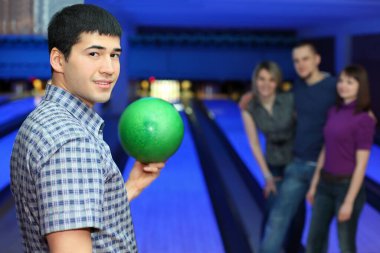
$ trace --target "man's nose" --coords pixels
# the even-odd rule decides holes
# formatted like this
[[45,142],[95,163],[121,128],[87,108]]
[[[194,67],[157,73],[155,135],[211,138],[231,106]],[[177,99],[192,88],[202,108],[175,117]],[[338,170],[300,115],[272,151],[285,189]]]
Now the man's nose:
[[115,65],[114,67],[113,59],[110,57],[105,57],[102,62],[100,70],[101,73],[109,74],[113,74],[115,70]]

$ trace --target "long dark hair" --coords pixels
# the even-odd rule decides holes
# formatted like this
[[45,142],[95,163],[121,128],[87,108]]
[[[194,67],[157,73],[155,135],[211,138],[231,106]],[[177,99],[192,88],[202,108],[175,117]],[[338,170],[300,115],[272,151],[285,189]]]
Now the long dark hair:
[[[371,106],[370,102],[369,85],[368,76],[367,72],[365,68],[359,65],[349,65],[342,70],[341,73],[353,78],[357,81],[359,85],[356,103],[355,113],[357,113],[365,111],[369,111]],[[337,103],[339,108],[343,105],[343,101],[344,102],[342,98],[338,96]]]

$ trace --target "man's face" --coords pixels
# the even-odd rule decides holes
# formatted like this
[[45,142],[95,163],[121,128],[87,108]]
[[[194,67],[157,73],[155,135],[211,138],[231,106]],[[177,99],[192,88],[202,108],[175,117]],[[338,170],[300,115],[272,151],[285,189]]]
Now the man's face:
[[112,90],[118,78],[120,71],[120,66],[119,57],[121,52],[120,43],[120,38],[116,36],[100,35],[97,33],[81,33],[79,42],[73,45],[67,61],[64,61],[63,72],[63,77],[64,83],[58,85],[65,89],[91,107],[96,103],[103,103],[109,100],[111,95]]
[[305,80],[306,79],[310,78],[317,70],[318,72],[318,67],[320,63],[320,56],[313,51],[309,46],[305,45],[305,46],[298,47],[294,49],[292,54],[294,66],[295,69],[300,78]]

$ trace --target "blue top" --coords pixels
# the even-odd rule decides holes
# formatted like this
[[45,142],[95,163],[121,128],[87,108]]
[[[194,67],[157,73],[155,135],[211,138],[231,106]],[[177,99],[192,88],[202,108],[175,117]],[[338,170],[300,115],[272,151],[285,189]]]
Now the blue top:
[[78,99],[69,93],[53,85],[49,85],[46,90],[46,95],[38,106],[26,119],[18,132],[11,156],[11,188],[15,201],[18,221],[20,226],[24,244],[24,252],[49,252],[48,246],[45,235],[52,232],[82,228],[92,228],[91,236],[93,247],[93,252],[137,252],[134,232],[126,190],[122,175],[113,160],[108,146],[103,139],[103,129],[104,123],[100,116]]
[[337,79],[328,75],[327,77],[315,84],[310,86],[301,79],[296,80],[293,88],[297,118],[296,133],[294,148],[294,156],[306,161],[316,161],[318,157],[323,144],[323,129],[326,120],[328,109],[335,105],[337,94],[336,87]]
[[336,175],[350,175],[354,172],[356,164],[356,151],[361,150],[370,150],[372,145],[375,131],[375,120],[369,116],[368,112],[354,113],[356,104],[357,103],[353,102],[352,103],[345,105],[338,109],[334,107],[329,110],[327,122],[324,128],[325,148],[326,152],[324,170]]

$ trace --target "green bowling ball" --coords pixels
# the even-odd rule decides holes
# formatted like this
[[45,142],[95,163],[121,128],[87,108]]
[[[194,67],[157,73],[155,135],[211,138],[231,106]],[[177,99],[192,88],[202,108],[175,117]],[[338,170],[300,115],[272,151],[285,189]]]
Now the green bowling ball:
[[132,103],[125,109],[120,118],[118,127],[120,140],[123,147],[126,152],[137,160],[144,163],[161,162],[165,161],[177,151],[182,141],[184,134],[184,125],[181,116],[171,103],[158,98],[148,97],[142,98]]

